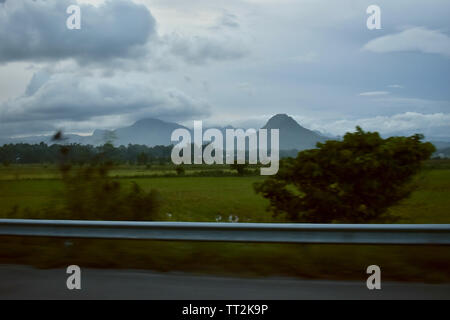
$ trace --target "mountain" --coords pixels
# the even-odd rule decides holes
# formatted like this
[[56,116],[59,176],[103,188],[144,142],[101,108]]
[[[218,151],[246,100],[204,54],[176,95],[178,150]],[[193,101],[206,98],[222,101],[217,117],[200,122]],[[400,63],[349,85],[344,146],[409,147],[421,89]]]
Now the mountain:
[[172,144],[171,140],[171,135],[174,130],[180,128],[188,129],[187,128],[178,124],[155,119],[144,119],[138,121],[131,126],[117,129],[113,133],[117,139],[113,143],[117,145],[128,145],[129,143],[136,144],[144,144],[149,146],[162,145],[168,145]]
[[96,129],[91,136],[85,136],[83,142],[82,140],[82,144],[100,145],[106,143],[104,142],[108,141],[108,137],[113,137],[113,132],[112,130],[108,130]]
[[[74,134],[65,134],[62,143],[75,143],[97,145],[101,145],[108,141],[112,141],[115,146],[133,144],[140,144],[149,146],[162,145],[168,145],[172,144],[170,140],[172,132],[176,129],[183,128],[188,130],[192,133],[189,129],[176,123],[163,121],[158,119],[147,118],[137,121],[131,126],[119,128],[115,130],[95,130],[91,136],[82,136]],[[285,114],[277,114],[268,120],[263,129],[279,129],[280,146],[280,150],[290,150],[294,149],[299,150],[314,148],[316,143],[325,141],[327,138],[313,131],[307,129],[298,124],[293,118]],[[11,143],[24,143],[37,144],[41,142],[52,144],[51,136],[31,136],[29,137],[3,139],[0,144]],[[219,129],[225,137],[225,129],[235,129],[231,126],[226,126]]]
[[298,124],[293,118],[285,114],[277,114],[268,120],[268,121],[263,127],[263,129],[279,129],[280,150],[289,150],[293,149],[300,150],[315,148],[316,142],[325,142],[328,138],[321,135],[316,132],[307,129]]
[[[139,144],[151,146],[160,145],[171,145],[171,133],[178,128],[187,128],[176,123],[168,122],[156,119],[143,119],[136,122],[131,126],[119,128],[115,130],[106,130],[96,129],[91,136],[83,136],[75,134],[64,134],[64,139],[59,143],[75,143],[82,144],[101,145],[109,141],[113,142],[115,146],[133,144]],[[52,135],[42,135],[38,136],[32,136],[16,138],[6,138],[0,139],[0,145],[12,143],[13,144],[19,143],[38,144],[41,142],[48,144],[53,144]]]

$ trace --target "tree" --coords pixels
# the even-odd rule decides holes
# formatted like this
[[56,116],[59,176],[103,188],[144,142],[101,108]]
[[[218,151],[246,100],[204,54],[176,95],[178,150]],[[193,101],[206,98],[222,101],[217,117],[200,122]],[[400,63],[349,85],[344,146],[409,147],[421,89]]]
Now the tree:
[[140,165],[146,165],[148,162],[149,161],[148,156],[146,153],[142,152],[137,156],[137,163]]
[[178,166],[177,165],[175,169],[177,174],[177,175],[182,176],[185,174],[185,170],[183,166],[179,165]]
[[239,164],[235,163],[230,165],[230,168],[237,171],[237,173],[239,176],[243,176],[245,174],[246,170],[247,164]]
[[433,144],[421,142],[423,136],[381,138],[377,132],[365,132],[358,126],[356,133],[347,133],[341,142],[332,140],[317,144],[317,149],[306,150],[298,153],[297,157],[282,160],[278,174],[270,177],[264,182],[255,184],[255,191],[270,200],[269,210],[273,211],[274,215],[285,214],[288,220],[304,222],[346,222],[357,223],[378,220],[389,217],[386,213],[387,209],[409,195],[412,190],[411,179],[421,168],[422,161],[428,159],[435,150]]

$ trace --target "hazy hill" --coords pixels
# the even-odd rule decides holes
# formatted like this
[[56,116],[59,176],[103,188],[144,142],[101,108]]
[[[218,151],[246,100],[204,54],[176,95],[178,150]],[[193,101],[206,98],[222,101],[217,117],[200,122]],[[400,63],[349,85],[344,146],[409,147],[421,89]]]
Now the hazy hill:
[[155,119],[144,119],[138,121],[131,126],[117,129],[113,131],[117,139],[113,144],[120,145],[128,145],[129,143],[136,144],[144,144],[149,146],[162,145],[170,145],[172,141],[170,141],[172,132],[178,128],[187,128],[178,124]]
[[293,149],[300,150],[314,148],[317,142],[323,142],[329,138],[327,138],[313,131],[307,129],[298,124],[293,118],[285,114],[277,114],[268,120],[268,122],[263,127],[263,129],[279,129],[280,141],[280,150],[289,150]]

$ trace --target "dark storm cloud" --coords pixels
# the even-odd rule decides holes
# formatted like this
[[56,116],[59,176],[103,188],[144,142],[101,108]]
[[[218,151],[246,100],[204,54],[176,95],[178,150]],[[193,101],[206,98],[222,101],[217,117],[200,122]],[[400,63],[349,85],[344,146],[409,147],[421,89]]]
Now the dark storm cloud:
[[[146,62],[153,61],[152,67],[156,68],[155,64],[163,64],[169,55],[190,64],[203,64],[209,61],[239,59],[247,53],[242,44],[236,44],[216,33],[209,36],[186,36],[172,35],[160,38],[156,31],[156,21],[146,6],[127,0],[107,0],[99,6],[81,4],[81,30],[69,30],[66,26],[66,20],[70,15],[66,13],[67,7],[74,3],[70,0],[16,0],[9,1],[0,7],[0,64],[19,61],[40,62],[52,62],[73,58],[81,65],[91,65],[102,66],[107,69],[143,69]],[[225,15],[223,23],[229,26],[238,27],[233,15]],[[159,61],[155,57],[162,56],[166,59]],[[137,64],[141,67],[132,68]]]
[[0,113],[1,124],[34,120],[38,121],[49,120],[78,121],[86,121],[94,117],[129,114],[141,114],[147,116],[184,120],[192,117],[209,114],[209,107],[207,103],[194,99],[180,91],[173,89],[165,89],[159,88],[149,83],[142,83],[135,79],[119,77],[107,78],[83,77],[84,76],[73,77],[69,74],[58,74],[50,76],[41,72],[34,75],[24,95],[18,98],[7,102],[3,104]]
[[0,62],[27,61],[52,61],[61,59],[74,58],[81,63],[86,63],[107,60],[113,58],[135,58],[144,55],[146,51],[144,47],[151,38],[155,36],[155,21],[148,9],[144,6],[136,4],[130,1],[120,0],[108,1],[97,7],[90,5],[81,5],[81,30],[69,30],[66,26],[66,21],[69,16],[66,12],[67,7],[74,2],[66,0],[32,1],[15,1],[9,1],[0,7]]

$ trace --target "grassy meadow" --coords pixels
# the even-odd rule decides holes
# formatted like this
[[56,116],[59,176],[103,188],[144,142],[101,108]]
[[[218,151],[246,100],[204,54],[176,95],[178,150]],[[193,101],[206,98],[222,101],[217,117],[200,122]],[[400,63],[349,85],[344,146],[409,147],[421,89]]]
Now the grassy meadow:
[[[289,276],[334,279],[365,279],[365,268],[372,264],[380,265],[384,279],[436,282],[450,281],[450,247],[392,246],[304,245],[225,243],[212,243],[67,239],[44,239],[1,237],[0,242],[0,263],[24,263],[46,268],[74,264],[87,267],[141,268],[163,271],[180,271],[251,276]],[[119,166],[110,172],[111,176],[119,180],[124,187],[131,186],[133,181],[145,190],[158,189],[163,204],[159,210],[159,220],[178,221],[215,221],[228,222],[229,216],[237,216],[240,222],[282,222],[282,217],[273,217],[266,209],[268,202],[253,191],[253,183],[265,179],[254,172],[247,176],[238,176],[226,166],[194,166],[187,168],[184,176],[177,176],[174,168],[169,165],[152,165],[151,167],[141,166]],[[14,207],[25,208],[38,208],[50,205],[57,206],[62,185],[57,167],[50,165],[11,165],[0,167],[0,218],[11,217]],[[424,169],[415,179],[416,189],[410,197],[391,209],[391,213],[398,217],[398,223],[450,223],[450,162],[428,162]]]

